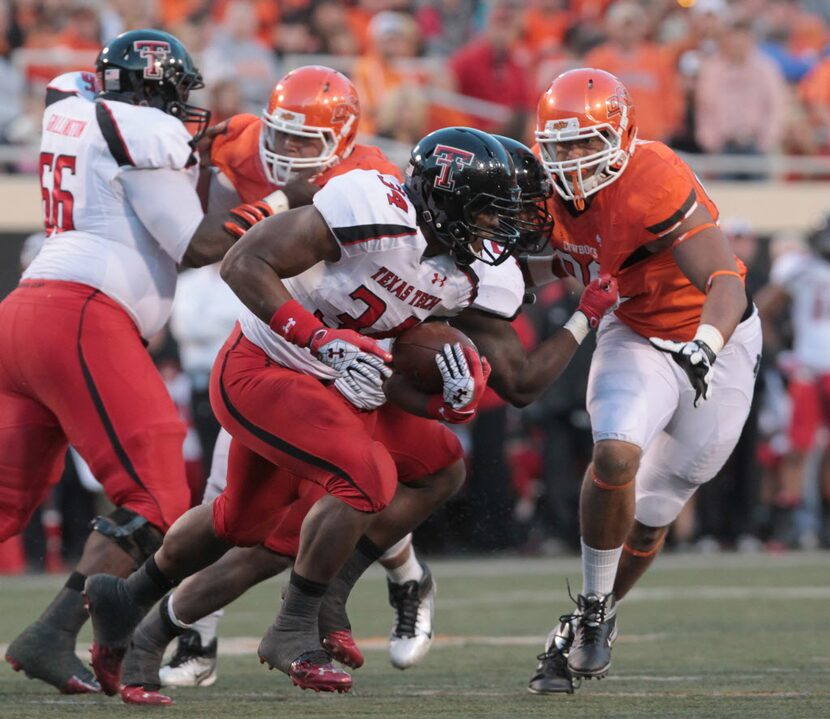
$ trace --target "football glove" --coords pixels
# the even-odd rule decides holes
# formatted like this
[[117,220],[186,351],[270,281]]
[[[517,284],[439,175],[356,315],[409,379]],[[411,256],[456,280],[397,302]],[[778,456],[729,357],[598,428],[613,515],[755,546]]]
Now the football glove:
[[289,342],[309,349],[316,358],[339,373],[345,372],[362,355],[373,355],[379,357],[383,363],[391,363],[392,357],[376,340],[362,335],[352,330],[328,328],[316,317],[295,300],[291,299],[280,306],[269,322],[270,328]]
[[362,353],[358,360],[349,367],[334,383],[337,390],[353,405],[359,409],[369,411],[376,409],[386,402],[386,396],[383,390],[383,382],[390,377],[392,372],[379,357]]
[[596,329],[605,313],[614,308],[619,303],[619,293],[616,279],[607,274],[601,274],[587,285],[582,294],[577,310],[585,315],[592,330]]
[[259,222],[269,217],[274,213],[270,205],[262,199],[252,203],[244,203],[230,210],[230,219],[223,224],[224,229],[238,240],[252,227]]
[[712,394],[711,383],[713,375],[713,365],[716,359],[716,354],[706,343],[699,339],[686,342],[680,342],[652,337],[649,342],[660,351],[670,354],[674,360],[684,371],[688,377],[695,391],[694,406],[698,407],[701,399],[706,400],[710,399]]
[[485,357],[480,358],[475,350],[469,347],[462,347],[459,342],[452,345],[445,344],[441,353],[436,355],[435,360],[441,374],[443,385],[442,394],[433,396],[428,403],[428,412],[432,417],[452,423],[464,423],[474,418],[478,404],[484,392],[491,369]]

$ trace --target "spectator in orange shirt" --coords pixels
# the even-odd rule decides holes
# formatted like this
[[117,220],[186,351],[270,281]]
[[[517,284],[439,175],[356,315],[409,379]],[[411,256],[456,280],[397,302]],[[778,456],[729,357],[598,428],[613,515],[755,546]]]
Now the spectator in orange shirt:
[[803,104],[806,113],[809,130],[812,137],[812,145],[818,150],[826,154],[830,151],[830,56],[820,62],[813,69],[801,82],[798,87],[798,94]]
[[[561,45],[568,27],[576,20],[575,16],[570,12],[568,0],[535,0],[525,14],[524,31],[525,39],[530,50],[537,55],[550,49]],[[551,81],[549,77],[547,85]]]
[[679,80],[669,52],[646,39],[650,21],[644,9],[638,4],[629,0],[621,0],[609,8],[606,19],[606,29],[608,41],[587,54],[584,65],[605,70],[617,76],[627,88],[637,109],[640,139],[668,141],[679,127],[683,111],[683,99]]
[[[370,53],[358,59],[353,69],[353,77],[361,102],[361,130],[369,134],[377,133],[377,117],[385,97],[403,85],[415,91],[425,80],[424,74],[410,63],[408,68],[406,60],[417,56],[419,42],[418,31],[415,21],[407,15],[391,11],[379,13],[372,18],[368,30]],[[402,100],[408,93],[400,93]],[[423,135],[415,133],[416,140]]]

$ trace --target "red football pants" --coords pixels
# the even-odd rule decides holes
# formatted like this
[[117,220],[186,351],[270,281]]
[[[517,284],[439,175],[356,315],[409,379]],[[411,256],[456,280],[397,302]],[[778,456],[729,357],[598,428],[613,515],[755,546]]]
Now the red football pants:
[[308,510],[325,491],[362,511],[379,511],[392,499],[398,482],[409,482],[435,473],[459,460],[464,453],[455,435],[437,421],[419,418],[388,404],[373,412],[359,412],[333,388],[310,376],[277,365],[236,329],[224,347],[214,367],[211,386],[212,404],[219,420],[233,437],[229,455],[227,489],[214,501],[214,523],[218,535],[242,547],[262,543],[271,550],[289,556],[296,556],[301,524]]
[[822,426],[830,427],[830,374],[820,374],[812,381],[793,379],[789,385],[789,393],[791,401],[792,411],[789,434],[793,450],[803,453],[809,452],[813,446],[817,430]]
[[93,288],[77,283],[34,280],[24,282],[0,304],[0,541],[21,531],[52,485],[60,479],[68,442],[77,449],[114,504],[130,509],[165,531],[188,507],[189,493],[181,449],[186,430],[168,393],[142,342],[135,324],[118,303]]

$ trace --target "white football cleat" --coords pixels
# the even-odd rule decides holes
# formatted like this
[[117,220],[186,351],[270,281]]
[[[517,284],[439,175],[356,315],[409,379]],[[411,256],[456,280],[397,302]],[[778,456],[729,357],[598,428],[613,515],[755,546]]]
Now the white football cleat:
[[206,648],[202,648],[200,637],[197,632],[190,630],[180,636],[176,651],[169,664],[161,667],[159,671],[159,680],[163,687],[210,687],[217,681],[217,639],[213,640]]
[[413,580],[398,585],[388,580],[389,601],[395,612],[395,619],[390,638],[390,658],[392,665],[401,670],[417,665],[428,653],[433,637],[432,625],[436,590],[436,585],[427,564],[421,562],[424,573],[419,583]]

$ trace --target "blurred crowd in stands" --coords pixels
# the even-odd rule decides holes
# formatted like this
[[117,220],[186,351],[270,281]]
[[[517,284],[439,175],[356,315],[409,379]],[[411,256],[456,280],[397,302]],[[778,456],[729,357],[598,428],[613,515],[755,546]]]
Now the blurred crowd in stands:
[[[275,80],[292,68],[320,58],[348,73],[357,83],[363,107],[362,131],[410,144],[432,129],[452,124],[469,124],[530,141],[532,114],[539,94],[558,73],[578,65],[598,66],[619,75],[637,103],[641,138],[668,141],[676,148],[694,152],[757,155],[780,153],[795,155],[830,154],[830,3],[822,0],[7,0],[0,7],[0,143],[36,145],[44,83],[61,70],[89,68],[102,42],[125,30],[150,26],[165,29],[180,37],[196,58],[208,84],[201,101],[212,108],[216,122],[240,111],[259,112]],[[9,169],[32,170],[25,161]]]
[[[641,138],[662,140],[692,153],[830,155],[830,1],[821,0],[352,0],[6,0],[0,7],[0,144],[37,146],[45,82],[61,71],[90,67],[103,41],[127,29],[154,26],[176,33],[193,52],[208,84],[198,101],[212,108],[215,123],[241,111],[259,114],[276,79],[298,65],[320,61],[346,71],[358,85],[362,105],[361,132],[409,145],[432,129],[451,124],[470,124],[531,142],[535,100],[555,75],[573,66],[594,65],[618,74],[635,97]],[[472,427],[462,427],[471,469],[466,488],[415,535],[426,551],[578,551],[577,503],[580,481],[591,454],[590,426],[584,404],[591,344],[587,341],[563,377],[536,403],[519,412],[492,398]],[[830,422],[830,358],[824,370],[826,406],[816,410],[814,433],[793,446],[791,381],[804,368],[792,361],[792,312],[765,313],[768,340],[755,405],[738,448],[718,479],[706,485],[675,525],[670,547],[755,550],[830,545],[830,460],[820,467]],[[182,276],[171,326],[150,347],[191,430],[184,447],[195,499],[199,499],[217,429],[207,398],[207,379],[213,358],[235,320],[239,302],[210,266]],[[71,454],[63,482],[25,537],[30,568],[56,569],[77,559],[89,521],[102,499],[80,457]],[[806,236],[756,237],[748,221],[726,217],[722,225],[750,270],[748,284],[755,293],[769,283],[771,267],[787,253],[813,253]],[[578,293],[560,283],[543,289],[515,322],[528,346],[558,329],[575,308]],[[12,172],[34,171],[36,152],[0,164]],[[830,284],[815,311],[830,322]],[[39,242],[33,235],[24,249],[24,265]]]

